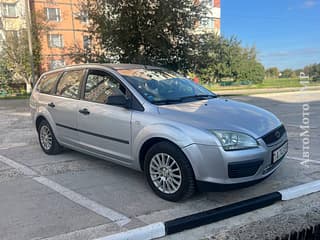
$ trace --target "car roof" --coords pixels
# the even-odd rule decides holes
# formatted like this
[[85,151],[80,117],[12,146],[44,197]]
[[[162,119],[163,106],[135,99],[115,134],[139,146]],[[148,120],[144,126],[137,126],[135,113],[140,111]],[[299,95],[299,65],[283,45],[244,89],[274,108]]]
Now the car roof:
[[95,67],[99,66],[106,67],[113,70],[120,70],[139,69],[164,69],[160,67],[146,65],[136,64],[127,64],[121,63],[117,64],[97,63],[87,63],[85,64],[71,65],[59,68],[45,72],[44,74],[46,74],[63,71],[68,70],[86,68],[91,67]]

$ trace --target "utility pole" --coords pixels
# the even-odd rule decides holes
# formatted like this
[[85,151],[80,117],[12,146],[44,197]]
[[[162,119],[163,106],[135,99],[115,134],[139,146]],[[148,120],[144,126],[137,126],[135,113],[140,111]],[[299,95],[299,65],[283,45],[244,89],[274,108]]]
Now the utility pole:
[[[33,54],[32,37],[32,32],[31,27],[32,29],[31,19],[31,15],[30,4],[29,0],[25,0],[26,18],[26,25],[28,38],[29,52],[29,59],[31,67],[32,77],[32,86],[35,82],[35,78],[34,63]],[[28,85],[27,87],[27,93],[28,91]]]

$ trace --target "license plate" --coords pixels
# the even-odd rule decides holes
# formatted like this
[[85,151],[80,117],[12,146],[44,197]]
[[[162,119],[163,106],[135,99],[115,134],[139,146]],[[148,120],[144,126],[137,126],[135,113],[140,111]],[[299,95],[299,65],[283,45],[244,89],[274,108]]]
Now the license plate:
[[272,162],[273,164],[280,160],[288,151],[288,142],[287,142],[282,145],[282,146],[277,149],[273,151],[272,156],[273,154],[272,158]]

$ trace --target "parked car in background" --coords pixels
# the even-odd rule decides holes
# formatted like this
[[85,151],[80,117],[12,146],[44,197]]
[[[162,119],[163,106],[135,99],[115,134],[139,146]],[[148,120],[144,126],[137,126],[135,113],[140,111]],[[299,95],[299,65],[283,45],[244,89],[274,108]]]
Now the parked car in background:
[[174,72],[161,68],[149,66],[124,64],[85,64],[87,65],[72,66],[48,72],[41,76],[32,93],[30,104],[33,120],[38,133],[40,145],[46,154],[59,154],[65,147],[101,158],[138,170],[143,171],[150,186],[155,193],[162,198],[171,201],[177,201],[190,197],[197,188],[208,189],[215,185],[223,188],[260,181],[270,175],[278,168],[288,149],[287,135],[284,127],[277,117],[266,110],[247,104],[218,97],[214,93]]

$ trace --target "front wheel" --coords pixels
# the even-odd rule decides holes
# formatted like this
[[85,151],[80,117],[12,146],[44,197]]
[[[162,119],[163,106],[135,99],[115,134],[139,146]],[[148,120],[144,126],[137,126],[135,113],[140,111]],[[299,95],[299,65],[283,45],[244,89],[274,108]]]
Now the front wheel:
[[153,191],[160,197],[166,200],[171,201],[177,201],[181,200],[186,199],[192,196],[195,191],[195,185],[194,174],[191,166],[188,160],[180,149],[174,145],[168,142],[161,142],[152,146],[148,151],[145,158],[144,168],[146,177],[149,184]]

